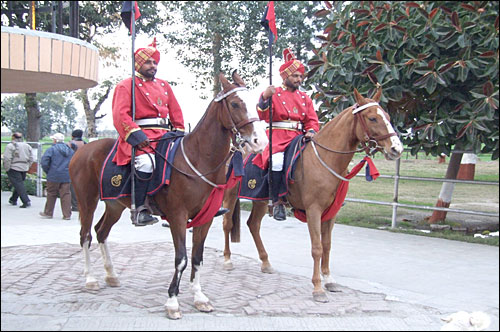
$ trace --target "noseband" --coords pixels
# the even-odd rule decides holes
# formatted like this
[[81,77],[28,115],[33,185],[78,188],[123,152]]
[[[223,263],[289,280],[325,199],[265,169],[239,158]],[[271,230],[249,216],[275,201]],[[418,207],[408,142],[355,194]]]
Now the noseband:
[[[396,132],[385,134],[386,135],[374,136],[370,135],[365,119],[361,116],[361,112],[366,109],[372,106],[381,107],[377,102],[371,102],[361,106],[357,104],[354,105],[354,110],[351,112],[354,116],[354,121],[353,132],[354,136],[357,125],[358,120],[362,127],[364,132],[364,136],[365,140],[362,142],[363,148],[367,154],[372,154],[383,148],[378,145],[378,141],[394,136],[398,136]],[[368,145],[374,145],[371,147]]]
[[239,91],[248,91],[247,87],[237,87],[225,93],[220,93],[215,97],[213,101],[216,102],[224,101],[226,105],[226,108],[229,114],[229,118],[231,121],[231,128],[225,128],[232,132],[235,136],[233,138],[233,143],[238,149],[242,149],[243,145],[245,144],[246,140],[242,139],[240,129],[249,124],[260,120],[257,118],[251,118],[243,120],[236,125],[231,115],[230,109],[226,98],[232,94]]

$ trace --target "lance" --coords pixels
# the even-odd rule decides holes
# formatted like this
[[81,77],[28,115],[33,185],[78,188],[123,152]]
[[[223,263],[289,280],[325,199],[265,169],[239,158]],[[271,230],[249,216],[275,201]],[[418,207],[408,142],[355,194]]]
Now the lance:
[[[272,94],[269,100],[269,157],[268,174],[269,196],[272,206],[272,130],[273,117],[272,104]],[[272,84],[272,41],[270,37],[269,39],[269,81],[270,87]]]
[[[132,44],[131,48],[132,68],[131,94],[131,103],[132,121],[135,122],[135,110],[136,112],[135,103],[135,56],[134,52],[135,48],[135,37],[136,33],[135,24],[135,2],[131,1],[131,34]],[[135,194],[135,158],[136,150],[134,146],[132,146],[131,159],[131,213],[133,217],[136,213]]]

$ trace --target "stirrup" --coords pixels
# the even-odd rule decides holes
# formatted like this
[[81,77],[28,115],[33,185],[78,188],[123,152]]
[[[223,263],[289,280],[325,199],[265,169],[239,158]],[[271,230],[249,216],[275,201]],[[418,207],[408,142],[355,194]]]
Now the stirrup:
[[142,205],[135,211],[131,214],[132,224],[136,226],[143,226],[155,224],[158,220],[158,219],[152,216],[144,205]]

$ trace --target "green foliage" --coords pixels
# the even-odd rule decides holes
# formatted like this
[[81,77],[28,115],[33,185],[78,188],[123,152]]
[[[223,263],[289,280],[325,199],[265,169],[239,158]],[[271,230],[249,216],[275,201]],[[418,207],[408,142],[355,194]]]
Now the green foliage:
[[[174,2],[163,2],[168,12],[174,12],[175,19],[171,25],[173,27],[181,26],[185,28],[166,31],[164,35],[169,44],[176,49],[177,55],[181,62],[199,77],[199,81],[195,83],[197,88],[212,88],[214,94],[218,92],[218,81],[213,79],[219,71],[230,73],[232,69],[237,69],[242,77],[252,85],[257,83],[257,78],[266,74],[269,66],[269,56],[267,35],[260,22],[268,2],[260,1],[220,1],[196,2],[192,1]],[[307,1],[275,1],[276,23],[279,37],[273,46],[272,55],[282,63],[282,50],[288,47],[292,49],[297,57],[303,60],[307,58],[306,52],[313,48],[312,39],[314,34],[317,30],[316,26],[320,23],[310,19],[317,5]]]
[[[74,105],[73,101],[66,99],[64,93],[37,93],[36,99],[41,115],[40,122],[41,138],[55,132],[60,132],[64,134],[68,133],[75,127],[76,121],[77,111]],[[19,94],[21,95],[9,96],[2,101],[2,114],[4,117],[4,125],[13,132],[17,131],[22,132],[24,136],[27,136],[27,113],[25,109],[25,94]]]
[[319,115],[322,120],[330,119],[344,109],[354,104],[352,93],[355,88],[364,95],[373,93],[377,86],[383,86],[382,106],[389,111],[394,125],[403,137],[404,144],[410,147],[413,155],[421,149],[435,156],[441,153],[449,154],[454,146],[460,146],[465,150],[492,154],[492,160],[499,157],[498,67],[499,63],[498,52],[498,2],[480,1],[469,2],[433,1],[403,2],[399,1],[353,1],[349,2],[336,2],[333,6],[327,1],[327,9],[323,9],[315,14],[323,24],[323,34],[316,37],[322,42],[321,48],[314,50],[315,55],[309,62],[308,85],[315,88],[313,99],[321,104]]

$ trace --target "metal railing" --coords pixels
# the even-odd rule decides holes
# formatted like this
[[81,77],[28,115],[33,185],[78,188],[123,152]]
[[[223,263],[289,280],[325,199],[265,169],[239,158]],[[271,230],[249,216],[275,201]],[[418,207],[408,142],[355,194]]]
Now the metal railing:
[[[499,186],[499,182],[483,181],[465,180],[421,177],[405,176],[400,176],[400,169],[401,159],[397,159],[396,163],[395,175],[380,175],[379,178],[390,178],[394,179],[394,189],[393,202],[380,201],[351,198],[347,198],[344,200],[354,202],[391,206],[393,207],[392,212],[392,217],[391,228],[396,228],[397,212],[398,207],[428,210],[433,210],[465,214],[478,215],[499,218],[499,213],[493,213],[481,211],[476,211],[441,207],[431,206],[426,206],[407,204],[398,202],[399,188],[399,179],[420,181],[445,182],[459,183],[481,185],[494,185]],[[361,174],[358,174],[359,177],[365,177]]]

